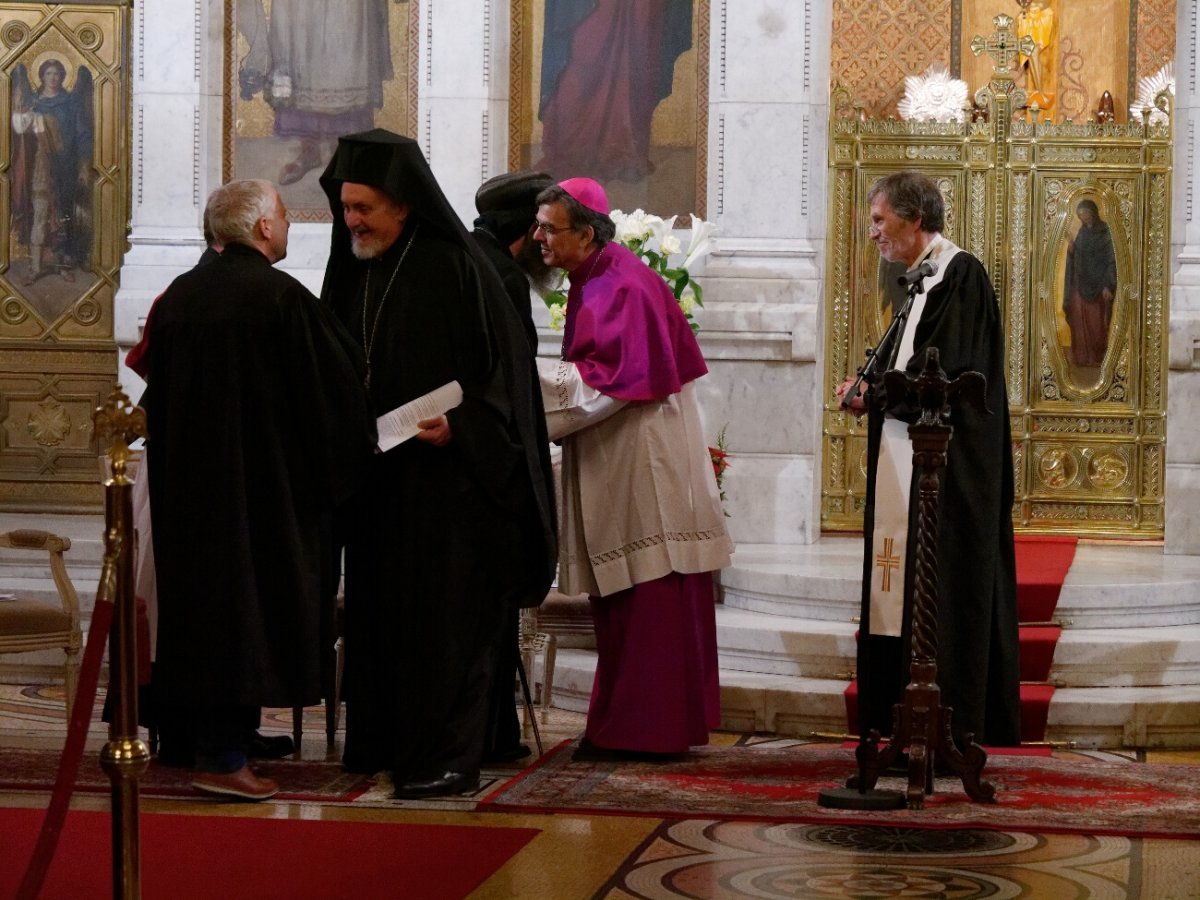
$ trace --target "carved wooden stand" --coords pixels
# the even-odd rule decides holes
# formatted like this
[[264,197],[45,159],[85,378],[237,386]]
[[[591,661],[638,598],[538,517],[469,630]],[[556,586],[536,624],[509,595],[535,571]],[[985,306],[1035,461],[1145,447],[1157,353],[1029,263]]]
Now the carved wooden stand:
[[[881,773],[900,760],[902,751],[908,749],[908,785],[905,797],[909,809],[923,809],[924,795],[934,793],[934,763],[940,762],[961,779],[967,795],[976,802],[994,802],[995,786],[980,778],[988,754],[973,740],[974,734],[965,735],[966,749],[960,753],[951,736],[951,709],[942,705],[937,678],[937,610],[938,604],[937,527],[940,484],[939,469],[945,466],[947,450],[953,428],[944,421],[948,414],[948,400],[956,394],[983,409],[985,380],[978,372],[967,372],[950,383],[940,366],[938,348],[929,348],[923,373],[915,379],[898,369],[885,373],[885,384],[891,406],[900,398],[915,394],[923,414],[909,430],[914,450],[914,465],[920,474],[918,488],[918,528],[916,549],[910,681],[902,701],[894,707],[893,737],[881,750],[878,730],[864,735],[855,753],[860,771],[849,779],[846,786],[857,791],[867,808],[881,806],[866,799],[873,790]],[[820,803],[827,806],[854,806],[854,796],[845,790],[827,802],[824,793]]]

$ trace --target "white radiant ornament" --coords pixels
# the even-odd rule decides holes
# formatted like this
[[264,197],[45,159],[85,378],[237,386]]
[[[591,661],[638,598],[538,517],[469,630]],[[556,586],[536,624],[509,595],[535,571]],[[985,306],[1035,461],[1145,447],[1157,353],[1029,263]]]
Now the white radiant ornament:
[[1175,90],[1174,61],[1165,64],[1156,74],[1138,79],[1136,100],[1130,105],[1130,122],[1140,123],[1142,119],[1142,110],[1148,106],[1151,110],[1149,120],[1150,125],[1167,124],[1168,115],[1155,107],[1155,97],[1166,89],[1174,96]]
[[932,119],[941,122],[961,122],[964,117],[964,109],[967,105],[968,85],[964,80],[952,78],[945,66],[935,63],[930,66],[923,75],[905,77],[905,94],[896,107],[902,119],[925,121]]

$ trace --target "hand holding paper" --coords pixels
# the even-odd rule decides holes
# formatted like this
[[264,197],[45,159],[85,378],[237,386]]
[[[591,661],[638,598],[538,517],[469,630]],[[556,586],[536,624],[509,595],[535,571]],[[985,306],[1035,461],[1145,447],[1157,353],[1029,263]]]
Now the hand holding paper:
[[452,381],[377,418],[378,448],[383,453],[415,436],[424,429],[422,423],[441,418],[446,434],[440,444],[436,438],[425,438],[439,447],[450,439],[449,428],[443,415],[460,404],[463,397],[461,388],[457,381]]

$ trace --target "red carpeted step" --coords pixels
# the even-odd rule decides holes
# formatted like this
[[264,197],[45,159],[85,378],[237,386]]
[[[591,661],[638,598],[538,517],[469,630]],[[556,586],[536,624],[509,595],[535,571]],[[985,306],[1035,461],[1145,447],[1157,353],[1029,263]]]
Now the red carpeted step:
[[1022,684],[1020,688],[1020,703],[1021,737],[1022,742],[1045,741],[1049,706],[1055,690],[1053,685],[1040,683]]
[[1051,619],[1057,604],[1063,581],[1072,563],[1078,539],[1074,537],[1040,536],[1019,536],[1015,539],[1018,610],[1018,617],[1020,622],[1045,622]]
[[1049,625],[1040,626],[1028,625],[1020,625],[1019,630],[1019,661],[1020,681],[1025,682],[1048,682],[1057,642],[1062,632],[1061,627]]
[[[1052,685],[1041,683],[1025,684],[1020,685],[1020,704],[1021,736],[1022,742],[1041,741],[1046,740],[1046,728],[1049,705],[1055,689]],[[850,683],[843,693],[848,722],[853,723],[849,729],[849,733],[857,733],[858,725],[857,705],[858,701],[857,680]]]
[[[1073,561],[1078,539],[1072,536],[1017,536],[1015,540],[1017,580],[1018,618],[1020,622],[1043,623],[1051,621],[1057,604],[1063,581]],[[1054,691],[1054,687],[1046,683],[1052,666],[1054,653],[1062,628],[1049,625],[1021,625],[1020,630],[1021,725],[1023,741],[1040,741],[1045,739],[1049,703]],[[857,681],[851,681],[844,693],[849,733],[856,733],[858,726],[857,699]]]
[[[1046,682],[1049,677],[1057,641],[1063,630],[1058,626],[1023,626],[1019,627],[1020,650],[1020,678],[1022,682]],[[853,680],[846,689],[844,695],[849,731],[854,734],[857,730],[857,681]],[[1040,740],[1044,738],[1045,720],[1043,715],[1037,732],[1043,737],[1034,738]],[[1022,705],[1025,701],[1024,685],[1022,691]],[[1030,721],[1039,721],[1036,714]]]

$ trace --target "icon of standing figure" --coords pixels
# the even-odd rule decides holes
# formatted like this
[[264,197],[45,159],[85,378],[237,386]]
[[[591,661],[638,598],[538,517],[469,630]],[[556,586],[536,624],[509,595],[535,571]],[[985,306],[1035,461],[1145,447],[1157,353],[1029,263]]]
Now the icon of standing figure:
[[1070,332],[1070,360],[1077,367],[1099,367],[1102,363],[1107,349],[1117,281],[1114,245],[1109,226],[1101,217],[1097,203],[1091,199],[1083,199],[1075,206],[1080,228],[1068,240],[1063,295],[1063,309]]
[[68,88],[68,68],[59,58],[44,58],[37,69],[39,87],[34,90],[24,63],[14,67],[12,79],[12,232],[18,244],[28,248],[29,263],[23,281],[27,286],[56,271],[67,283],[75,281],[74,268],[90,268],[90,194],[93,150],[92,77],[87,66],[78,66],[73,87]]

